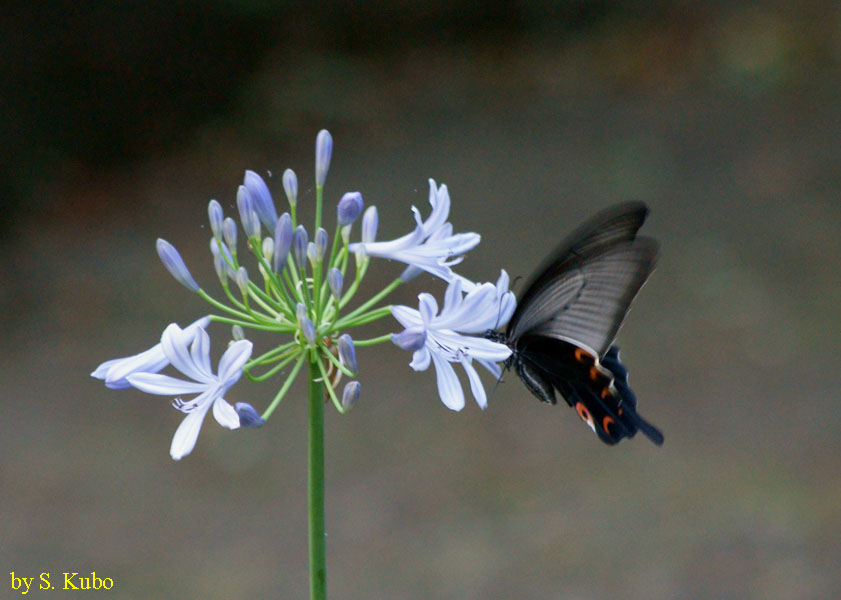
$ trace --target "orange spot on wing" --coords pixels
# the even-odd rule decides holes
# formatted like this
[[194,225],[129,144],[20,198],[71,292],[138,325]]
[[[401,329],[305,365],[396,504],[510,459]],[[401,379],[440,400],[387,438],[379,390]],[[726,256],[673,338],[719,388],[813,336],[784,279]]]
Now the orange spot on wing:
[[579,402],[574,406],[577,412],[581,419],[591,425],[593,424],[593,419],[589,411],[583,403]]
[[609,426],[614,424],[616,422],[609,416],[605,416],[602,423],[602,426],[605,432],[610,433],[609,428]]
[[574,352],[574,356],[577,362],[582,363],[591,364],[595,364],[596,360],[591,354],[580,348],[576,348]]

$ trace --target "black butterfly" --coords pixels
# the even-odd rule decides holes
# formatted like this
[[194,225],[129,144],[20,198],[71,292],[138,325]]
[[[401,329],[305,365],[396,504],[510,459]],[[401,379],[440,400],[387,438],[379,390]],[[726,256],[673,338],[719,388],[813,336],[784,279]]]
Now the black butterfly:
[[600,212],[563,241],[526,288],[504,333],[488,330],[486,337],[505,343],[514,351],[504,366],[514,369],[527,388],[541,401],[556,404],[555,388],[605,443],[612,445],[640,431],[658,446],[663,443],[663,434],[637,414],[635,396],[628,383],[628,372],[619,359],[619,349],[612,344],[632,301],[653,270],[657,259],[658,243],[651,238],[635,236],[648,214],[647,206],[638,202],[627,202]]

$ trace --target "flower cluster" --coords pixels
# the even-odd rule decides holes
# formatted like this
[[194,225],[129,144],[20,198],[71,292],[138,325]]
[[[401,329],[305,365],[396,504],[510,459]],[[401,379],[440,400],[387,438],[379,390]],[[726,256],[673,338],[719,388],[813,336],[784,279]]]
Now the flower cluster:
[[[360,396],[356,348],[390,341],[413,354],[410,366],[419,371],[435,366],[440,397],[447,408],[462,410],[465,396],[452,364],[459,363],[466,373],[472,395],[483,409],[488,401],[473,361],[499,378],[499,363],[511,355],[508,346],[482,337],[483,332],[505,325],[516,304],[504,270],[496,283],[475,283],[452,271],[480,241],[478,233],[455,233],[449,219],[450,199],[447,187],[429,179],[430,215],[424,220],[419,209],[412,207],[415,226],[410,233],[390,241],[377,241],[378,215],[374,205],[366,209],[360,192],[346,192],[336,204],[336,226],[332,237],[322,225],[323,190],[332,155],[332,137],[323,129],[316,138],[314,227],[310,231],[298,219],[298,183],[296,173],[288,168],[281,178],[288,209],[279,216],[266,180],[249,170],[235,196],[239,225],[215,199],[208,204],[211,256],[226,302],[216,299],[197,283],[174,246],[162,239],[157,240],[158,256],[176,280],[220,311],[183,328],[173,323],[164,329],[160,343],[138,355],[104,362],[91,374],[113,389],[135,388],[151,394],[175,396],[173,407],[186,414],[172,441],[171,454],[176,461],[193,450],[203,419],[211,408],[215,419],[225,428],[258,427],[273,413],[306,362],[340,414],[352,407]],[[449,283],[440,312],[434,296],[420,293],[418,309],[381,304],[391,292],[424,271]],[[264,381],[283,372],[287,376],[261,416],[250,404],[239,402],[233,406],[223,397],[243,374],[252,381]],[[382,290],[349,310],[373,257],[404,262],[406,269]],[[213,374],[209,356],[211,339],[206,331],[211,322],[231,325],[233,338]],[[405,328],[401,332],[354,340],[347,331],[391,315]],[[253,343],[243,338],[246,329],[274,332],[286,339],[257,357],[252,357]],[[250,272],[242,262],[238,246],[240,231],[257,266]],[[360,241],[350,243],[353,224],[362,216]],[[169,366],[189,379],[182,379],[159,373]],[[343,376],[350,379],[338,392]]]

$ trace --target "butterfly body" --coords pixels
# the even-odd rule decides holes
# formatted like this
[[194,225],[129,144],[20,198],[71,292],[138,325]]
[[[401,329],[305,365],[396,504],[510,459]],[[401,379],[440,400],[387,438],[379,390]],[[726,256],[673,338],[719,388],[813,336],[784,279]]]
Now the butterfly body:
[[652,271],[656,262],[658,245],[654,240],[636,235],[648,212],[643,203],[625,203],[602,212],[582,226],[559,246],[533,280],[528,284],[504,333],[489,331],[486,336],[508,345],[513,350],[505,366],[515,371],[531,393],[543,402],[556,404],[556,390],[605,443],[612,445],[641,431],[656,444],[663,444],[663,435],[636,413],[636,398],[628,383],[628,372],[619,359],[619,351],[613,342],[633,299]]

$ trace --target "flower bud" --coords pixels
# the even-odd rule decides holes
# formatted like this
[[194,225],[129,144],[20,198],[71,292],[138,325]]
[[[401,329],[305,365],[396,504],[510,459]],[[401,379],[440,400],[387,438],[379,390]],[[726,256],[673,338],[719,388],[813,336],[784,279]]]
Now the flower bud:
[[254,407],[248,403],[244,402],[238,402],[233,406],[238,415],[240,420],[240,426],[244,428],[260,428],[266,421],[259,415]]
[[249,279],[247,271],[244,266],[240,266],[237,271],[235,279],[238,286],[244,298],[248,293],[248,287]]
[[246,170],[244,178],[244,184],[247,189],[252,200],[253,208],[257,214],[259,219],[263,224],[267,230],[273,233],[277,220],[277,213],[269,190],[265,182],[261,176],[254,171]]
[[314,268],[318,260],[316,245],[314,242],[309,242],[306,251],[307,257],[313,269]]
[[378,227],[378,216],[376,206],[370,206],[365,212],[363,216],[362,227],[362,243],[372,243],[375,241]]
[[160,258],[166,268],[174,278],[192,292],[197,292],[200,288],[193,278],[176,249],[168,242],[158,237],[156,244],[157,251]]
[[265,237],[262,242],[262,253],[267,262],[270,264],[272,263],[274,246],[274,240],[270,237]]
[[310,318],[308,317],[307,310],[304,304],[298,303],[296,307],[296,315],[300,329],[302,334],[309,344],[311,346],[315,346],[316,334],[314,325]]
[[294,231],[292,244],[293,258],[297,267],[302,270],[306,268],[307,256],[308,236],[306,230],[303,225],[299,225]]
[[236,223],[232,218],[228,217],[224,219],[222,226],[223,238],[228,247],[236,251],[237,241],[237,230]]
[[329,168],[331,159],[333,142],[331,135],[327,130],[321,130],[317,136],[316,143],[315,166],[315,178],[317,187],[323,187]]
[[343,410],[346,411],[353,407],[359,398],[361,390],[361,384],[357,381],[349,381],[344,387],[341,403]]
[[359,192],[349,192],[344,194],[337,206],[337,216],[339,228],[352,224],[359,216],[362,212],[364,204],[362,196]]
[[414,351],[421,349],[424,345],[426,338],[425,331],[421,328],[415,329],[407,329],[400,333],[396,334],[392,334],[391,339],[392,342],[403,350]]
[[323,228],[319,228],[316,232],[315,239],[315,245],[317,260],[319,261],[323,260],[324,256],[325,256],[328,243],[328,236],[327,232]]
[[285,193],[289,203],[292,207],[296,206],[298,189],[298,184],[296,175],[292,169],[286,169],[283,174],[282,180]]
[[224,217],[222,208],[218,201],[214,199],[209,202],[208,207],[208,211],[210,226],[214,236],[218,240],[222,240],[222,225]]
[[234,342],[239,341],[245,339],[245,334],[242,326],[236,324],[232,326],[232,339]]
[[342,334],[338,340],[338,353],[340,361],[344,366],[354,374],[358,373],[358,366],[355,354],[355,350],[352,338],[349,334]]
[[284,213],[278,220],[275,230],[274,242],[273,269],[276,273],[281,273],[286,264],[293,237],[292,222],[289,213]]
[[237,204],[240,216],[241,223],[247,237],[254,236],[259,237],[260,229],[260,222],[254,207],[254,202],[248,190],[244,185],[240,185],[237,192]]
[[363,243],[356,246],[354,253],[356,265],[356,269],[360,269],[363,263],[366,261],[368,257],[366,248]]
[[333,267],[328,272],[327,278],[329,287],[332,294],[338,301],[341,297],[343,285],[343,276],[341,272],[338,268]]
[[[214,264],[216,267],[216,262],[218,258],[220,267],[217,267],[217,275],[219,268],[224,268],[227,277],[234,278],[235,275],[230,265],[233,264],[233,258],[225,242],[217,242],[216,238],[211,238],[210,243],[210,250],[214,258]],[[220,244],[222,249],[222,253],[220,253]],[[222,281],[221,276],[219,281]]]
[[[227,283],[228,269],[219,253],[218,254],[218,247],[216,252],[213,257],[214,261],[214,268],[220,281],[223,286]],[[211,243],[216,244],[216,240],[214,238]]]

